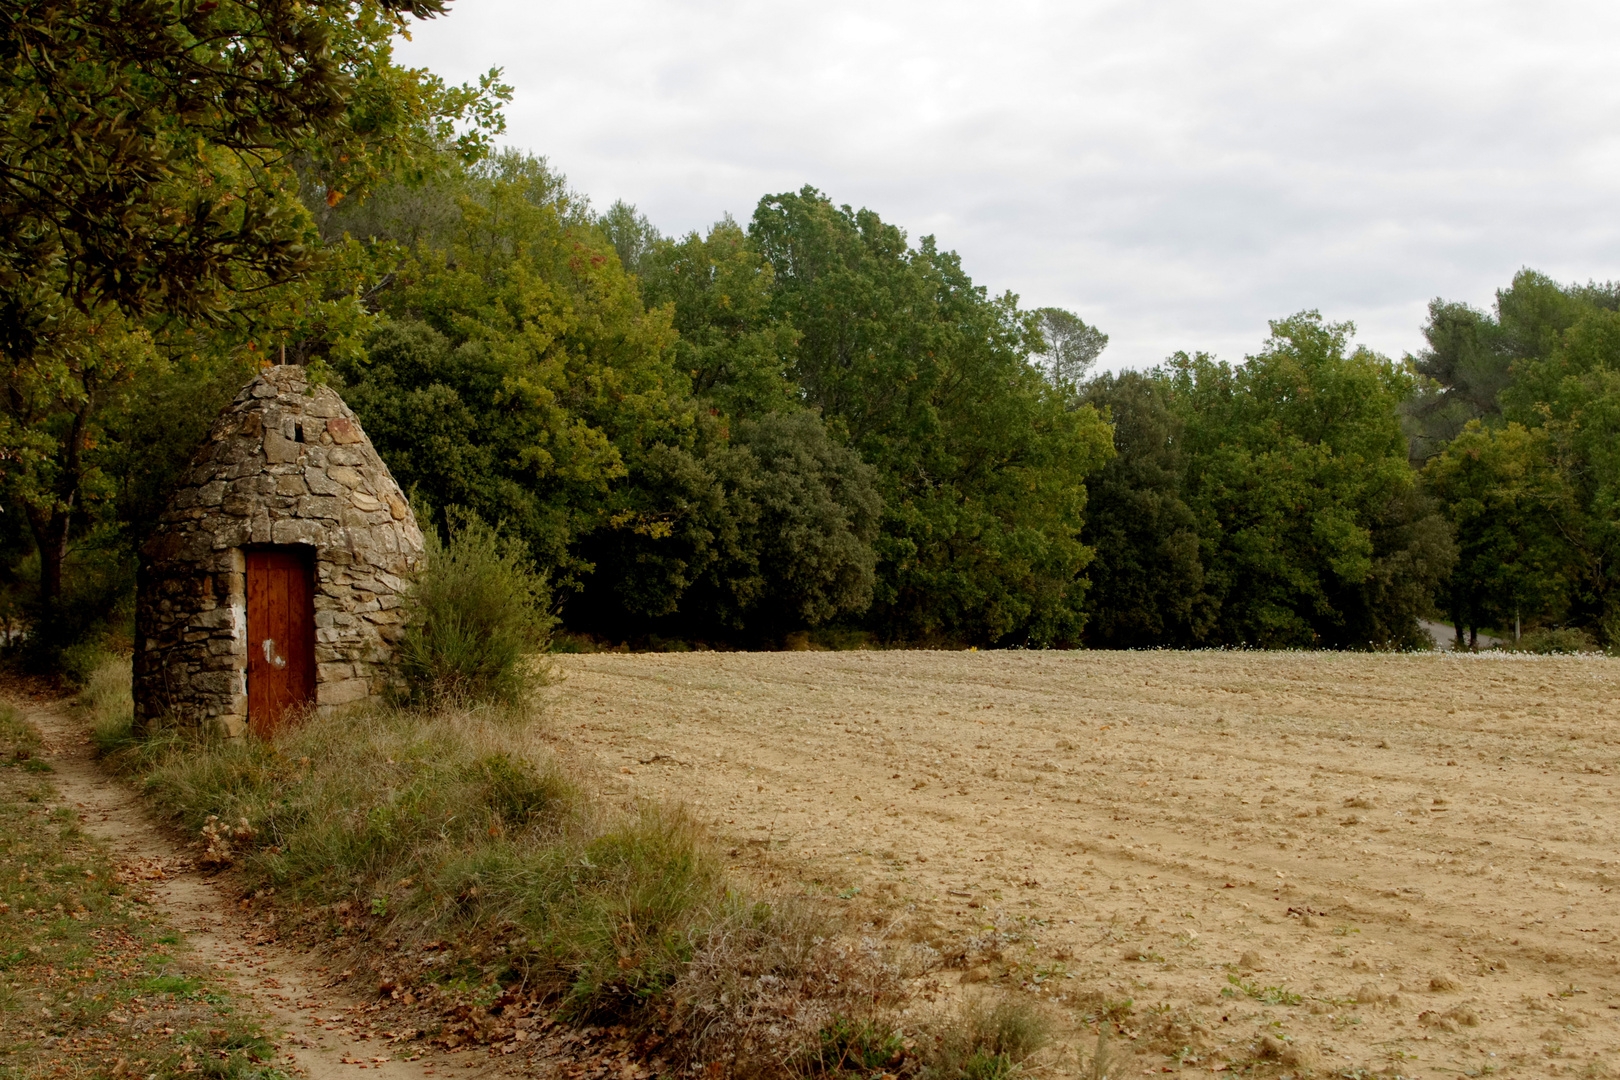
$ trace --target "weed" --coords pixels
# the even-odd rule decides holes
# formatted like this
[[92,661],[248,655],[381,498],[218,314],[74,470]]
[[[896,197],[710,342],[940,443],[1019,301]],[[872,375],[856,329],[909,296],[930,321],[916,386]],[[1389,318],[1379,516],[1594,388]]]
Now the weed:
[[802,1054],[797,1064],[801,1071],[808,1073],[841,1073],[852,1070],[871,1071],[899,1065],[906,1053],[903,1037],[890,1026],[869,1020],[857,1021],[839,1014],[817,1033],[817,1043]]
[[1003,999],[991,1005],[980,999],[972,999],[962,1005],[959,1012],[941,1026],[945,1029],[922,1041],[923,1075],[928,1080],[1002,1080],[1013,1075],[1018,1066],[1048,1041],[1050,1025],[1046,1017],[1034,1005],[1014,999]]
[[1262,987],[1247,981],[1236,975],[1228,975],[1229,986],[1222,989],[1222,996],[1231,997],[1246,996],[1270,1005],[1297,1005],[1303,1002],[1302,996],[1281,986]]
[[[35,764],[44,765],[35,758],[41,748],[41,739],[37,730],[25,721],[13,706],[0,704],[0,766],[13,765],[25,767]],[[37,768],[29,771],[42,771]]]

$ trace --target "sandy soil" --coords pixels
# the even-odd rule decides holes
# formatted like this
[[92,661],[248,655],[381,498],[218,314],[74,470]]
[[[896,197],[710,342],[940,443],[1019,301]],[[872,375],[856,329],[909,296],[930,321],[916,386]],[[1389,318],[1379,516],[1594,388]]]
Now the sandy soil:
[[1111,1015],[1133,1060],[1128,1070],[1220,1071],[1267,1058],[1261,1072],[1423,1077],[1617,1075],[1620,1063],[1620,804],[1616,794],[1620,661],[1586,658],[1225,653],[850,653],[595,655],[562,658],[547,717],[630,790],[683,800],[727,838],[739,869],[912,913],[920,938],[942,952],[941,984],[983,982],[1041,996],[1074,1020]]
[[282,1066],[313,1080],[334,1080],[364,1073],[382,1080],[415,1080],[446,1075],[454,1062],[453,1076],[474,1078],[494,1073],[472,1054],[461,1058],[430,1052],[422,1043],[393,1038],[375,1000],[346,994],[340,976],[321,957],[281,943],[267,924],[241,908],[230,877],[200,872],[191,864],[190,852],[151,820],[135,793],[100,770],[93,760],[83,725],[60,710],[17,702],[45,738],[45,756],[55,769],[51,780],[64,804],[77,807],[84,830],[108,842],[124,877],[150,888],[150,901],[181,931],[189,959],[212,969],[253,1005],[255,1013],[279,1039]]

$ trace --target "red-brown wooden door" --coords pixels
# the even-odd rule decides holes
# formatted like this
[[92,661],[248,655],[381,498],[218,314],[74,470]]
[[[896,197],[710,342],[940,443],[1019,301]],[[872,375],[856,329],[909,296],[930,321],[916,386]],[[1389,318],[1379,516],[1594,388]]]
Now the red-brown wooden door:
[[246,579],[248,650],[248,721],[255,735],[268,738],[292,713],[313,700],[315,691],[314,628],[312,565],[302,548],[259,548],[246,552]]

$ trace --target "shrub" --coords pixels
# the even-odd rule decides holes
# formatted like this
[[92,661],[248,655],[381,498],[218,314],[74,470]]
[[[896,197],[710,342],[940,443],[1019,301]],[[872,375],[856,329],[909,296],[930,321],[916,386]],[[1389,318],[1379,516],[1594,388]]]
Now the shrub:
[[1538,628],[1525,633],[1517,643],[1509,643],[1503,647],[1511,651],[1539,654],[1572,654],[1596,652],[1600,651],[1598,645],[1582,630],[1575,628]]
[[448,542],[442,542],[431,529],[426,535],[426,564],[412,591],[410,620],[396,657],[409,699],[417,703],[475,702],[488,701],[519,705],[543,677],[534,655],[545,651],[555,621],[549,609],[551,592],[545,575],[535,570],[519,540],[503,536],[471,513],[452,514]]

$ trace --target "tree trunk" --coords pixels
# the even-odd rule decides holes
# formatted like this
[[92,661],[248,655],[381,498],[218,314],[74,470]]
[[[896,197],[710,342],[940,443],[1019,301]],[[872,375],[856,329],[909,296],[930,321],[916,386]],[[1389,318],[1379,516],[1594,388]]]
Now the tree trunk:
[[1469,650],[1477,652],[1478,647],[1477,643],[1478,633],[1477,627],[1470,625],[1469,630]]
[[56,503],[48,509],[30,509],[28,516],[40,558],[40,607],[41,627],[35,628],[53,639],[58,635],[57,613],[63,585],[63,570],[67,553],[73,513],[83,480],[83,453],[86,430],[95,400],[94,390],[87,388],[85,400],[75,414],[67,436],[64,458],[55,483]]

